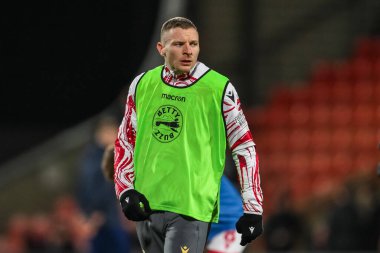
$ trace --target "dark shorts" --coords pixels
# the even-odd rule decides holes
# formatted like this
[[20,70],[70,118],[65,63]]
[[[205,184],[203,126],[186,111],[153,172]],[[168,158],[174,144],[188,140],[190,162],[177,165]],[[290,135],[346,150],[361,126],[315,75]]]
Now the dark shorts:
[[191,253],[202,253],[206,243],[210,223],[199,221],[189,217],[170,212],[154,212],[147,221],[137,222],[137,233],[143,252],[148,253]]

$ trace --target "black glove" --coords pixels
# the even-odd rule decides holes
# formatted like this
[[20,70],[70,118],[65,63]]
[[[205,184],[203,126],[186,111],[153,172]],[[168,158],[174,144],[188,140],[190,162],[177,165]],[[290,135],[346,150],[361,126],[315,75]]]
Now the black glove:
[[148,218],[152,211],[150,208],[149,203],[145,196],[137,191],[132,189],[125,192],[121,195],[120,200],[120,201],[124,215],[130,220],[135,221],[142,221],[148,219]]
[[236,224],[236,228],[237,232],[242,234],[242,236],[240,244],[243,246],[252,241],[262,234],[263,230],[262,219],[262,215],[250,214],[244,213],[244,215],[240,217]]

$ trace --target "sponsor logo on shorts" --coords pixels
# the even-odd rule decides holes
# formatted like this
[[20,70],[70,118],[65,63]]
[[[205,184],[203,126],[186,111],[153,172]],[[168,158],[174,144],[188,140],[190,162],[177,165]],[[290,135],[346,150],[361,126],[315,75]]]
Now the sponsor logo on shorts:
[[181,253],[188,253],[189,252],[189,248],[187,246],[183,246],[183,248],[181,245]]

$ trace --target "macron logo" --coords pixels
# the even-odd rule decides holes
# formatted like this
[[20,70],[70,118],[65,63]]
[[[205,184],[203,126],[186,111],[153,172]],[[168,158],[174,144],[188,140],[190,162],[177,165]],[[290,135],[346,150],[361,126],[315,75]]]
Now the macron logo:
[[249,227],[249,229],[251,233],[252,234],[255,229],[254,227]]

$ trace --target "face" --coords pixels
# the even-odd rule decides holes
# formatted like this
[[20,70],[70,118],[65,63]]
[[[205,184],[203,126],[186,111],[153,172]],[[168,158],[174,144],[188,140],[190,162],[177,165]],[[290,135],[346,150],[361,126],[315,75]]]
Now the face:
[[200,49],[199,46],[199,36],[197,31],[193,28],[184,29],[180,28],[174,28],[162,34],[162,41],[157,43],[157,49],[159,53],[163,56],[165,60],[165,64],[171,68],[176,74],[189,73],[192,68],[193,68],[197,61]]

